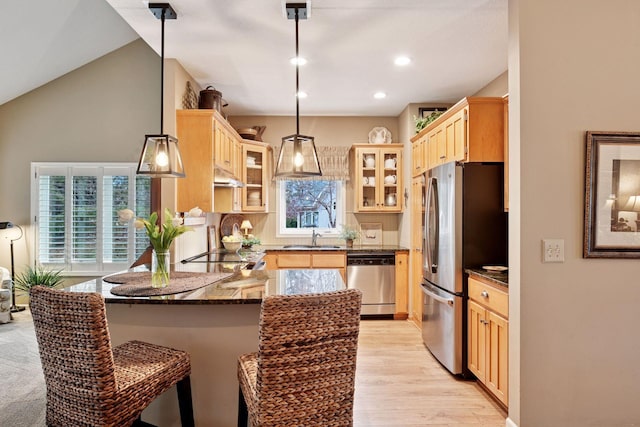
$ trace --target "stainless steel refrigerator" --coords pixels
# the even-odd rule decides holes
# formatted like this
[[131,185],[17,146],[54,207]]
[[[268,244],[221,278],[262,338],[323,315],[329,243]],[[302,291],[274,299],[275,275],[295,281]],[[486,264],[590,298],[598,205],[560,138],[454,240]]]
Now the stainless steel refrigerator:
[[487,265],[507,265],[507,216],[503,207],[503,163],[471,163],[461,164],[449,163],[432,169],[425,175],[426,189],[423,235],[423,305],[422,334],[425,345],[436,358],[453,374],[466,374],[467,316],[466,312],[467,296],[467,268],[480,268]]

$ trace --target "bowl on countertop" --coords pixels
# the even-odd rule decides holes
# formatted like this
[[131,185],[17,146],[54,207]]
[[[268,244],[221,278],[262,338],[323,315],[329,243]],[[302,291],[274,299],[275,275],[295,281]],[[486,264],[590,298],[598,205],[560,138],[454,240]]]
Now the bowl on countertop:
[[228,242],[223,242],[225,241],[222,242],[224,247],[227,251],[237,252],[241,247],[242,245],[242,241]]

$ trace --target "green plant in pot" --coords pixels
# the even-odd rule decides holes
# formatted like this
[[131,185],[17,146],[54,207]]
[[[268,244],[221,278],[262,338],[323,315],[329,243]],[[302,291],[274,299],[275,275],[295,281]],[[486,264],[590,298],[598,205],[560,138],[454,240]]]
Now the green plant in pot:
[[339,236],[341,239],[345,239],[347,248],[348,247],[353,247],[353,242],[354,240],[359,238],[360,234],[358,230],[354,228],[347,225],[343,225]]
[[62,283],[63,279],[62,274],[62,270],[54,270],[46,268],[42,266],[37,266],[33,268],[29,266],[26,271],[17,275],[16,274],[14,287],[29,294],[32,287],[37,286],[41,286],[53,288]]
[[436,109],[428,115],[423,117],[417,118],[419,117],[414,116],[414,118],[416,133],[418,133],[427,126],[434,121],[441,115],[442,115],[444,111],[440,111]]

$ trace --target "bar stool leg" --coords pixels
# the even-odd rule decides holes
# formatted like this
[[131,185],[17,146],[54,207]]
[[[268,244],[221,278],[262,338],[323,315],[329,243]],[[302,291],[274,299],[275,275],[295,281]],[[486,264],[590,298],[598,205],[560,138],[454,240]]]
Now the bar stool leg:
[[248,427],[248,410],[244,396],[241,388],[239,385],[238,415],[238,427]]
[[193,411],[191,388],[190,380],[190,376],[186,376],[176,384],[177,390],[180,414],[181,422],[182,427],[194,427],[195,425]]

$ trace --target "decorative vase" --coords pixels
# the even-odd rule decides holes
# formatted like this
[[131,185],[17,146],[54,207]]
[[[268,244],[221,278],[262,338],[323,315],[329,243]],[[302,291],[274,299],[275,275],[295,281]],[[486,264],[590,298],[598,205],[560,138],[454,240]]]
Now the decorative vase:
[[352,239],[346,239],[346,247],[351,248],[353,247],[354,240]]
[[153,249],[152,254],[151,277],[151,284],[153,288],[163,288],[168,286],[170,278],[170,251],[165,251],[157,252]]

